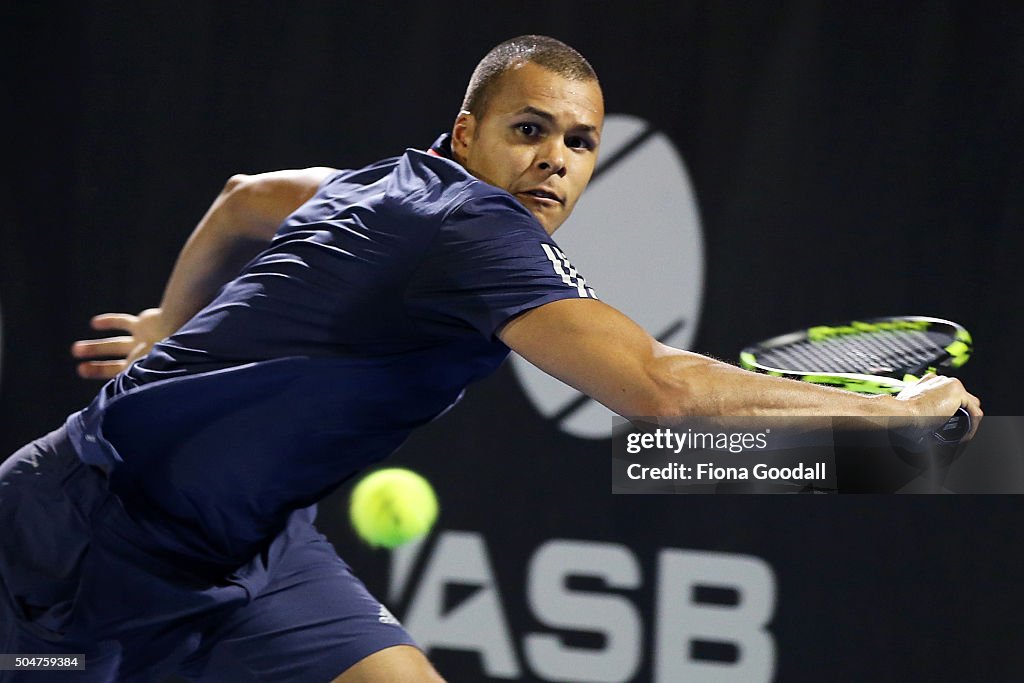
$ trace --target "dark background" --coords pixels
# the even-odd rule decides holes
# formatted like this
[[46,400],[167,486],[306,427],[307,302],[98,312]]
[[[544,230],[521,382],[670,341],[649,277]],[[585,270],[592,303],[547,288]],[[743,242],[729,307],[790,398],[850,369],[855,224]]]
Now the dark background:
[[[452,122],[473,65],[496,42],[528,31],[555,35],[585,53],[600,74],[608,111],[639,115],[670,136],[688,165],[700,206],[707,262],[704,307],[693,349],[729,359],[747,342],[814,322],[884,314],[922,313],[956,319],[974,333],[977,351],[962,376],[992,415],[1022,415],[1013,360],[1024,331],[1018,301],[1024,215],[1024,12],[1017,3],[636,3],[604,2],[163,4],[95,3],[13,4],[5,9],[6,112],[4,218],[0,225],[0,303],[4,320],[0,384],[0,447],[6,452],[55,427],[98,389],[76,378],[66,347],[89,334],[88,317],[104,311],[136,311],[156,303],[178,248],[230,174],[311,165],[356,166],[430,142]],[[1019,524],[1024,517],[1017,497],[610,498],[607,485],[608,443],[566,437],[535,414],[506,367],[470,394],[465,404],[404,447],[395,460],[416,465],[436,482],[444,505],[441,528],[481,530],[513,558],[550,537],[618,539],[648,563],[659,546],[756,554],[770,561],[781,585],[774,623],[779,680],[803,680],[808,670],[831,680],[1015,680],[1022,637]],[[383,556],[356,548],[337,513],[340,493],[323,522],[343,551],[381,594]],[[511,604],[519,602],[522,568],[514,562],[497,568]],[[472,658],[456,658],[452,680],[475,680]],[[538,627],[520,606],[513,618],[527,630]],[[573,479],[552,484],[556,471]]]

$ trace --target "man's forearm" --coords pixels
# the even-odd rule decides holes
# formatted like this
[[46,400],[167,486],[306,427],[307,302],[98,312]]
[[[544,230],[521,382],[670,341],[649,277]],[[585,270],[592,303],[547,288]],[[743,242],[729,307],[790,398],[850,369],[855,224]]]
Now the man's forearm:
[[655,373],[665,385],[663,395],[668,397],[669,403],[661,408],[662,415],[753,416],[853,416],[868,418],[881,418],[906,413],[906,406],[894,404],[895,399],[888,396],[866,396],[838,389],[758,374],[697,354],[666,348],[666,352],[654,361],[659,366]]

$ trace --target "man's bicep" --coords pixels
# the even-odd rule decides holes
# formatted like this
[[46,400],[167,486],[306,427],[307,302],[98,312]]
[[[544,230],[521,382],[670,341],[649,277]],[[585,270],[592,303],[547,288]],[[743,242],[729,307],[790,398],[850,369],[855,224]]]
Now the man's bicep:
[[515,317],[498,331],[499,338],[514,351],[542,370],[596,399],[617,413],[629,416],[653,415],[656,408],[656,387],[650,372],[658,346],[657,342],[633,321],[612,307],[597,300],[572,298],[560,300],[537,307]]

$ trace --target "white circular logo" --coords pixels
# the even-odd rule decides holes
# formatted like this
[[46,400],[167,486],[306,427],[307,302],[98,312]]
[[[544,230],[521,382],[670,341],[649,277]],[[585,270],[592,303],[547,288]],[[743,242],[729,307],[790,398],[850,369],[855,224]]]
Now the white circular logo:
[[[615,114],[606,117],[602,135],[602,156],[592,180],[570,219],[558,231],[555,239],[602,300],[631,317],[658,340],[678,348],[688,348],[696,333],[702,300],[704,266],[702,234],[695,194],[683,160],[669,138],[635,116]],[[510,358],[515,376],[537,410],[566,433],[582,438],[599,439],[612,437],[612,414],[608,409],[539,370],[514,353]]]

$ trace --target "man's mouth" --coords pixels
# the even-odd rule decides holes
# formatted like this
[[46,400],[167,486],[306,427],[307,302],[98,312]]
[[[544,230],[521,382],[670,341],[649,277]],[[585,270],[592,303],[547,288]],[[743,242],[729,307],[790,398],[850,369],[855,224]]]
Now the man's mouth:
[[521,195],[533,197],[546,203],[549,202],[553,202],[559,204],[563,203],[562,199],[556,194],[550,191],[542,189],[533,189],[529,190],[526,190],[519,193]]

